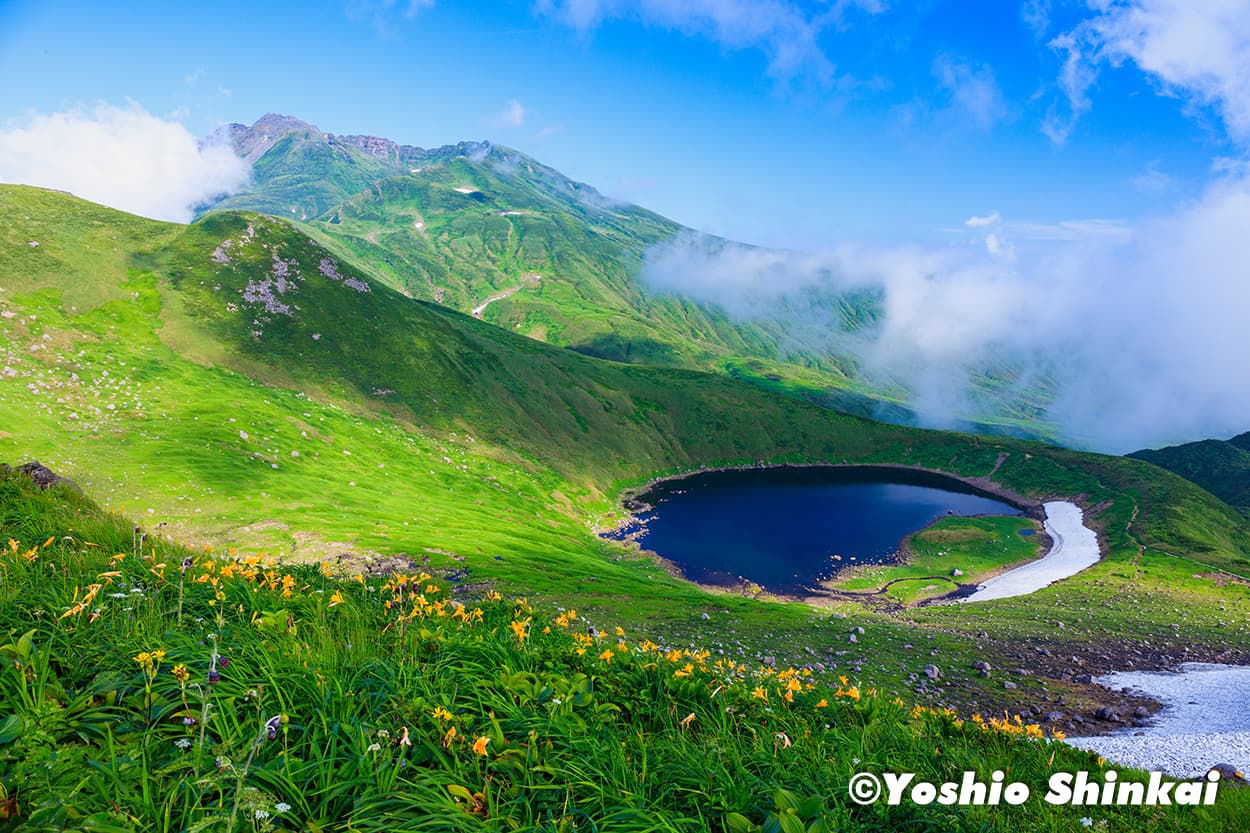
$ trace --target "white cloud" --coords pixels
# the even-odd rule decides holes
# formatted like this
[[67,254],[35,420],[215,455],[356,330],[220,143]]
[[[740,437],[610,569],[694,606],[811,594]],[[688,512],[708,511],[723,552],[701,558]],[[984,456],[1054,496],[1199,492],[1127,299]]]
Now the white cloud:
[[1080,117],[1093,106],[1087,92],[1097,79],[1097,71],[1087,55],[1080,40],[1073,33],[1066,33],[1051,40],[1049,45],[1052,50],[1065,54],[1058,82],[1066,101],[1052,103],[1043,121],[1042,130],[1055,146],[1065,144]]
[[493,126],[515,128],[524,127],[528,110],[518,101],[514,99],[508,101],[504,108],[490,120]]
[[0,131],[0,181],[66,190],[89,200],[147,217],[180,222],[189,222],[196,206],[218,196],[235,191],[247,181],[249,168],[226,143],[200,143],[182,124],[151,115],[135,104],[125,107],[100,105],[90,110],[79,109],[47,115],[33,114],[24,126]]
[[987,215],[981,216],[974,215],[965,221],[964,225],[970,228],[980,228],[1000,224],[1002,218],[998,211],[994,210]]
[[976,66],[958,61],[949,56],[939,55],[933,63],[932,72],[940,88],[949,99],[950,105],[970,117],[980,128],[988,128],[1004,117],[1008,111],[991,67],[984,65]]
[[1219,114],[1231,139],[1243,144],[1250,142],[1250,0],[1088,0],[1096,14],[1050,42],[1052,48],[1066,55],[1059,83],[1068,101],[1068,113],[1055,113],[1043,129],[1061,144],[1077,119],[1091,106],[1086,93],[1094,81],[1099,64],[1119,65],[1129,60],[1159,83],[1164,94],[1180,97],[1194,104],[1213,107]]
[[1173,189],[1176,183],[1173,177],[1158,169],[1158,161],[1151,161],[1143,171],[1129,179],[1128,183],[1137,190],[1146,193],[1164,193]]
[[[1250,429],[1250,364],[1244,360],[1244,311],[1250,308],[1250,282],[1243,279],[1250,254],[1250,177],[1243,169],[1216,182],[1199,199],[1164,217],[1138,224],[1096,219],[1049,223],[1010,221],[995,212],[970,218],[959,232],[980,244],[882,249],[843,246],[823,255],[802,255],[689,239],[656,248],[649,255],[643,278],[655,289],[678,291],[721,306],[740,319],[778,321],[797,346],[854,354],[863,373],[903,384],[928,424],[947,427],[1012,401],[1012,389],[992,395],[975,384],[987,366],[1008,366],[1018,371],[1021,391],[1040,378],[1055,386],[1048,413],[1069,443],[1111,452],[1214,436],[1229,436]],[[866,290],[879,299],[882,316],[870,327],[846,330],[829,296]]]
[[573,28],[583,31],[592,30],[608,20],[627,19],[712,39],[730,49],[758,48],[765,53],[769,62],[769,74],[781,81],[805,75],[811,76],[823,83],[831,83],[834,73],[834,65],[818,43],[818,35],[826,26],[840,26],[849,12],[854,10],[867,14],[877,14],[884,10],[886,4],[880,0],[839,0],[828,5],[821,14],[811,14],[791,0],[538,0],[536,7],[539,12]]
[[1052,6],[1050,0],[1024,0],[1021,10],[1021,18],[1025,25],[1039,38],[1044,35],[1051,25],[1051,18]]

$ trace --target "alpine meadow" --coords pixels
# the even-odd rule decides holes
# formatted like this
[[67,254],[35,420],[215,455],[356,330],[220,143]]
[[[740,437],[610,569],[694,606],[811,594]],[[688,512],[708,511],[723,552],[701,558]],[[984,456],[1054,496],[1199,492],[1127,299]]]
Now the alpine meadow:
[[1244,311],[1246,87],[1234,70],[1250,27],[1247,3],[1183,11],[1163,2],[977,4],[917,10],[882,2],[492,3],[472,11],[444,2],[354,2],[190,12],[176,24],[158,8],[63,11],[20,2],[0,11],[0,72],[31,83],[1,95],[0,148],[0,831],[615,831],[1064,833],[1088,830],[1239,833],[1250,827],[1250,403],[1235,321]]

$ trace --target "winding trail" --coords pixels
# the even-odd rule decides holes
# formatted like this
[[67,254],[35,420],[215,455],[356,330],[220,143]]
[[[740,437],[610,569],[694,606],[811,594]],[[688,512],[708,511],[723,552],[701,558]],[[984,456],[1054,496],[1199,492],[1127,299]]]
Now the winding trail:
[[473,316],[480,319],[488,305],[496,301],[510,297],[520,291],[523,287],[518,286],[489,297],[481,304],[473,308],[472,313]]
[[1046,516],[1044,528],[1054,542],[1049,552],[1042,558],[988,579],[973,593],[959,600],[964,603],[1006,598],[1030,594],[1062,579],[1067,578],[1097,563],[1101,555],[1096,533],[1084,524],[1082,510],[1073,503],[1065,501],[1052,501],[1044,504]]
[[486,308],[493,302],[507,298],[526,288],[533,288],[537,287],[542,279],[542,275],[535,273],[524,276],[522,284],[512,288],[503,291],[489,297],[479,305],[473,308],[471,314],[476,318],[481,319]]

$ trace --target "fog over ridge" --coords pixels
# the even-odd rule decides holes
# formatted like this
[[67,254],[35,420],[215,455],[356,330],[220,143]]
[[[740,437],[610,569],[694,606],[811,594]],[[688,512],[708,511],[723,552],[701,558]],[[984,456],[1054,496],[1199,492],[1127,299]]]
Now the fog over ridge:
[[[817,255],[761,249],[691,234],[659,244],[648,251],[641,279],[651,290],[678,292],[722,307],[735,319],[778,321],[802,348],[850,353],[868,375],[883,374],[905,385],[923,424],[950,428],[985,413],[984,389],[976,389],[969,378],[989,365],[1011,365],[1022,374],[1012,389],[996,392],[999,404],[1042,380],[1054,386],[1044,418],[1054,422],[1064,444],[1113,453],[1203,438],[1232,436],[1250,428],[1250,369],[1242,331],[1250,298],[1250,175],[1232,170],[1215,182],[1197,199],[1164,216],[1133,225],[1101,219],[1057,224],[1014,223],[993,212],[969,219],[952,245],[878,248],[844,244]],[[880,317],[869,325],[847,329],[821,301],[845,292],[865,292],[876,298]]]

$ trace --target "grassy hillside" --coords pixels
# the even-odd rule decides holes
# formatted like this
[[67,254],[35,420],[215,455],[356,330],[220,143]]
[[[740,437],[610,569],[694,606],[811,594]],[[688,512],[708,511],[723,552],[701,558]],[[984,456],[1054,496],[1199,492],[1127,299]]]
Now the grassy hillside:
[[[1042,657],[1080,657],[1087,670],[1203,658],[1241,659],[1250,633],[1250,606],[1241,584],[1220,569],[1250,576],[1250,536],[1243,518],[1199,488],[1144,462],[1064,451],[1025,441],[910,429],[848,417],[716,375],[603,361],[523,337],[438,305],[407,298],[355,268],[287,221],[244,213],[219,213],[190,226],[154,223],[35,188],[0,187],[0,460],[36,459],[73,478],[108,508],[135,516],[145,532],[290,563],[327,562],[331,572],[430,571],[458,587],[527,596],[544,616],[571,604],[597,622],[620,624],[641,639],[704,647],[737,662],[821,665],[825,683],[845,673],[891,697],[985,713],[1049,711],[1088,715],[1107,693],[1074,679],[1071,667]],[[643,554],[593,534],[621,514],[616,498],[625,487],[699,466],[752,464],[759,461],[902,463],[992,480],[1025,496],[1077,498],[1087,507],[1108,548],[1108,558],[1084,574],[1029,597],[979,605],[883,612],[846,600],[823,610],[705,592],[671,576]],[[0,532],[25,544],[47,536],[11,515]],[[945,669],[940,685],[925,685],[919,670],[936,661]],[[1002,674],[978,677],[971,663],[987,658]]]
[[1142,450],[1128,455],[1152,463],[1175,473],[1197,484],[1240,511],[1244,515],[1250,516],[1250,431],[1226,441],[1206,440],[1154,450]]
[[[493,591],[461,587],[427,573],[336,579],[313,567],[284,568],[254,559],[224,559],[154,538],[134,539],[131,520],[105,513],[66,485],[40,491],[26,475],[0,468],[0,527],[16,536],[0,552],[0,657],[0,829],[113,831],[254,830],[731,830],[876,831],[938,826],[945,831],[1069,831],[1091,816],[1108,829],[1236,831],[1250,810],[1250,792],[1225,788],[1214,806],[1191,809],[1052,807],[1038,799],[1019,807],[859,806],[845,797],[854,772],[914,772],[926,780],[957,781],[969,769],[987,782],[997,768],[1041,794],[1054,772],[1089,771],[1099,781],[1109,764],[1051,739],[1042,727],[1019,720],[955,714],[887,697],[845,677],[829,685],[815,680],[810,670],[730,661],[698,646],[662,644],[600,620],[593,629],[572,598],[551,614]],[[1121,780],[1145,780],[1144,773],[1121,772]]]
[[[727,374],[771,390],[858,415],[914,424],[905,389],[884,375],[869,376],[849,351],[829,347],[829,329],[853,332],[874,324],[881,300],[872,292],[816,293],[795,301],[823,321],[819,338],[807,338],[774,316],[731,317],[722,308],[673,293],[649,291],[640,277],[648,249],[681,235],[699,237],[715,247],[724,244],[636,206],[616,202],[520,153],[486,143],[467,143],[430,150],[402,146],[374,137],[333,137],[294,120],[267,116],[251,128],[235,125],[238,150],[259,152],[250,188],[218,203],[216,208],[244,208],[307,222],[304,229],[340,257],[407,295],[475,314],[514,332],[601,358],[630,363],[694,368]],[[1052,430],[1042,420],[1048,392],[1039,387],[1005,398],[994,393],[1018,386],[1012,367],[983,368],[972,380],[975,404],[967,425],[991,432],[1041,436]]]

